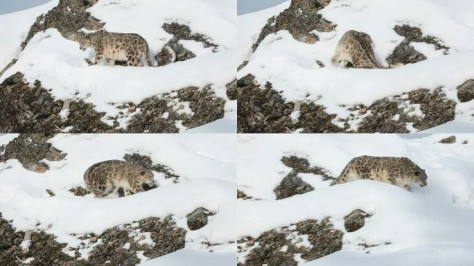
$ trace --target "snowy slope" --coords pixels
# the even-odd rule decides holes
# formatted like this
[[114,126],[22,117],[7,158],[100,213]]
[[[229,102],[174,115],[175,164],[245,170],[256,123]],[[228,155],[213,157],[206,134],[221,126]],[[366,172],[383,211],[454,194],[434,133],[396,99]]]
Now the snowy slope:
[[8,14],[0,15],[0,25],[2,28],[2,37],[0,40],[0,69],[3,69],[12,59],[16,58],[20,50],[20,44],[25,38],[31,26],[35,21],[37,16],[45,13],[57,5],[58,1],[55,0],[43,5],[25,10]]
[[[312,262],[307,265],[430,265],[472,265],[474,258],[472,251],[474,247],[474,170],[474,136],[458,134],[456,144],[442,144],[437,142],[448,135],[437,134],[418,138],[402,138],[396,135],[285,135],[272,135],[262,136],[250,135],[239,137],[238,148],[238,170],[237,187],[247,195],[259,200],[238,200],[237,207],[238,227],[237,238],[248,236],[257,237],[263,232],[309,219],[321,220],[329,216],[335,228],[344,232],[342,250]],[[336,178],[350,159],[360,155],[407,157],[424,169],[428,177],[426,188],[413,185],[411,193],[395,186],[375,181],[357,181],[329,187],[321,183],[315,174],[300,174],[304,181],[313,185],[314,191],[281,200],[276,200],[273,190],[291,170],[280,161],[282,156],[294,155],[308,160],[311,165],[325,168]],[[361,229],[351,233],[345,231],[343,218],[357,208],[372,215]],[[364,249],[361,244],[377,245]]]
[[[71,248],[79,245],[80,241],[70,234],[100,233],[111,227],[150,217],[165,217],[171,214],[179,227],[187,228],[185,216],[200,206],[216,213],[205,227],[194,231],[188,231],[186,235],[186,247],[193,256],[198,256],[196,249],[201,249],[203,256],[209,260],[206,249],[201,243],[206,241],[221,244],[210,248],[220,252],[232,252],[234,236],[235,188],[235,137],[223,135],[119,135],[107,134],[105,135],[59,135],[50,140],[53,146],[68,154],[65,159],[57,162],[48,162],[50,170],[44,173],[38,173],[27,170],[15,159],[0,164],[0,211],[5,219],[13,220],[12,225],[18,230],[41,229],[56,236],[58,242],[67,243]],[[78,186],[84,186],[83,175],[85,170],[96,162],[113,159],[122,159],[126,153],[138,153],[150,156],[154,163],[159,163],[174,169],[181,181],[176,184],[165,178],[163,174],[154,172],[159,188],[123,198],[112,198],[106,199],[96,198],[89,194],[84,197],[74,196],[68,189]],[[3,134],[0,138],[0,144],[5,144],[16,136]],[[49,189],[56,195],[51,198],[45,190]]]
[[[256,41],[259,32],[268,18],[278,14],[290,5],[290,1],[262,11],[239,16],[239,33],[239,61],[249,60],[249,64],[238,73],[239,78],[249,73],[255,75],[258,83],[263,84],[268,81],[273,85],[273,89],[280,92],[287,101],[314,101],[327,107],[327,112],[336,114],[345,119],[350,113],[339,105],[372,104],[375,100],[423,88],[434,90],[439,87],[443,87],[447,97],[458,103],[456,111],[456,120],[473,123],[474,103],[460,103],[456,96],[456,87],[474,77],[474,20],[471,15],[474,11],[474,2],[466,0],[459,1],[437,0],[388,0],[384,1],[370,0],[334,0],[318,13],[337,26],[335,30],[327,33],[315,32],[321,40],[312,45],[297,41],[286,31],[281,31],[267,36],[261,43],[255,52],[251,54],[251,45]],[[450,48],[447,55],[435,50],[433,45],[415,42],[413,46],[428,58],[424,61],[392,69],[345,69],[337,68],[330,62],[337,43],[347,30],[356,30],[368,33],[372,37],[375,57],[387,67],[385,60],[404,38],[393,30],[394,26],[405,24],[419,27],[425,35],[430,35],[437,38]],[[315,60],[322,62],[326,66],[321,68]]]
[[[78,43],[65,39],[55,28],[36,34],[23,51],[19,52],[19,45],[37,16],[56,6],[57,0],[33,9],[0,16],[0,24],[5,25],[18,21],[22,21],[7,31],[8,38],[2,38],[0,45],[5,47],[0,54],[0,64],[2,68],[14,58],[18,58],[18,62],[0,77],[0,82],[18,71],[24,73],[26,81],[32,83],[37,79],[41,81],[43,86],[57,99],[82,99],[86,102],[94,104],[97,111],[104,112],[109,116],[116,116],[120,111],[116,106],[129,102],[138,103],[148,97],[170,92],[190,86],[204,87],[211,84],[217,96],[227,99],[225,85],[234,79],[236,63],[234,56],[236,37],[236,2],[232,1],[201,0],[197,1],[183,0],[170,2],[163,0],[144,0],[140,1],[122,0],[102,0],[87,10],[93,16],[106,23],[104,29],[111,32],[134,33],[140,34],[149,44],[151,56],[155,56],[173,36],[162,29],[163,23],[177,22],[188,26],[193,33],[199,33],[210,38],[219,47],[215,53],[194,41],[184,42],[185,46],[196,54],[196,58],[160,67],[129,67],[97,65],[89,66],[85,60],[94,58],[93,48],[82,52]],[[228,101],[226,111],[232,118],[236,111],[234,103]]]

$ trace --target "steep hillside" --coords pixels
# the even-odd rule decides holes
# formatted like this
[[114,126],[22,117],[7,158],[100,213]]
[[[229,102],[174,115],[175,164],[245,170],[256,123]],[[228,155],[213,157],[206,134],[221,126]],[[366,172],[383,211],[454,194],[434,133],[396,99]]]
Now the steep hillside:
[[[0,42],[0,46],[5,48],[0,53],[0,102],[0,111],[5,114],[0,121],[1,132],[53,133],[57,132],[179,132],[221,119],[235,121],[236,111],[236,101],[228,97],[227,88],[235,78],[235,62],[234,58],[236,21],[235,16],[235,2],[206,0],[198,1],[159,1],[103,0],[99,1],[57,0],[35,8],[0,16],[1,25],[11,25]],[[116,61],[114,65],[96,61],[97,50],[91,47],[81,51],[77,35],[94,33],[99,31],[114,33],[131,33],[140,35],[147,42],[149,49],[148,59],[152,65],[144,67],[126,67],[122,61]],[[219,128],[219,132],[233,132],[232,123],[220,123],[226,127]]]
[[[425,0],[387,1],[365,0],[293,0],[271,8],[239,17],[239,80],[238,127],[240,132],[393,132],[405,133],[420,131],[449,123],[449,127],[443,127],[444,131],[472,132],[474,128],[474,86],[473,80],[474,22],[471,15],[474,11],[474,4],[470,1]],[[384,68],[372,69],[357,68],[350,65],[346,68],[339,67],[331,61],[339,41],[349,29],[366,33],[370,36],[375,58]]]
[[[188,265],[183,260],[209,261],[229,265],[235,264],[234,216],[235,212],[235,138],[223,135],[163,135],[119,135],[113,134],[72,135],[62,134],[51,138],[40,135],[0,135],[0,229],[2,236],[0,243],[0,260],[3,265],[18,265],[22,263],[32,265],[103,265],[108,262],[112,265],[135,265],[164,255],[168,256],[149,261],[147,265],[160,265],[161,261],[181,261],[181,265]],[[124,197],[113,196],[106,198],[95,197],[86,188],[83,177],[87,167],[104,160],[123,160],[152,170],[158,188]]]
[[[240,265],[438,265],[471,265],[474,260],[472,251],[474,247],[474,148],[474,138],[470,135],[458,134],[452,137],[448,135],[435,135],[406,138],[394,135],[279,135],[263,136],[251,135],[238,137],[238,169],[237,186],[239,199],[237,203],[237,225],[238,261]],[[380,181],[362,180],[333,185],[332,180],[338,176],[351,159],[361,155],[407,157],[424,170],[427,176],[427,185],[423,187],[413,183],[410,191]]]

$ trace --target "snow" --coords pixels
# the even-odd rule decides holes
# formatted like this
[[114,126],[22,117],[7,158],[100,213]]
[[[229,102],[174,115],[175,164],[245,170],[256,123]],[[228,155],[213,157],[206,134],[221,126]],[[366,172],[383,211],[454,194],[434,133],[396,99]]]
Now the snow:
[[207,253],[197,250],[187,249],[183,249],[176,252],[148,261],[139,265],[144,266],[157,266],[159,265],[176,266],[201,265],[212,266],[235,265],[236,263],[235,252],[217,252]]
[[[150,46],[151,56],[155,56],[172,37],[162,29],[163,23],[178,22],[189,26],[193,33],[199,33],[209,37],[211,42],[220,46],[215,54],[207,48],[189,41],[185,42],[186,47],[190,47],[197,57],[183,62],[178,62],[161,67],[130,67],[98,65],[89,66],[85,59],[95,60],[93,48],[81,51],[77,42],[67,40],[55,29],[49,29],[34,36],[23,51],[19,53],[19,46],[37,15],[44,13],[57,4],[55,1],[33,9],[0,16],[0,24],[22,21],[7,31],[7,38],[1,40],[0,66],[6,65],[14,57],[18,58],[18,62],[0,77],[0,82],[18,71],[23,73],[27,82],[33,84],[35,80],[40,80],[43,87],[48,88],[55,99],[70,100],[82,99],[86,102],[94,104],[98,112],[105,112],[106,116],[115,117],[121,111],[116,107],[121,104],[131,102],[138,103],[146,98],[191,86],[204,87],[210,85],[220,96],[225,95],[225,85],[235,79],[236,62],[234,58],[236,38],[235,30],[236,26],[235,1],[199,0],[181,0],[170,3],[164,0],[144,0],[140,1],[122,0],[102,0],[88,10],[95,17],[106,23],[105,29],[112,32],[137,33],[144,37]],[[123,128],[126,120],[121,123]]]
[[[207,249],[200,244],[204,242],[223,244],[222,251],[233,250],[233,246],[227,243],[234,241],[234,233],[235,189],[235,151],[236,139],[231,135],[194,134],[184,135],[152,135],[94,134],[78,135],[60,134],[50,140],[53,146],[68,154],[64,160],[56,162],[45,161],[51,169],[43,174],[25,170],[16,158],[0,164],[0,211],[5,219],[13,220],[12,225],[18,230],[26,230],[41,229],[57,236],[57,240],[73,247],[81,242],[70,234],[83,234],[94,233],[98,235],[108,228],[150,217],[164,217],[171,215],[179,226],[186,228],[186,215],[201,206],[215,213],[206,226],[198,230],[188,232],[186,236],[186,246],[196,249]],[[137,153],[150,156],[155,163],[163,164],[173,169],[181,178],[179,183],[163,182],[158,173],[154,173],[160,188],[126,197],[102,199],[94,197],[90,194],[84,197],[74,196],[68,189],[78,186],[84,186],[83,174],[87,168],[96,162],[113,159],[122,159],[125,153]],[[11,139],[11,135],[2,135],[0,139],[0,144],[5,144]],[[50,198],[45,189],[53,191],[56,196]]]
[[[326,33],[316,32],[320,39],[316,44],[308,44],[296,41],[288,31],[281,31],[267,36],[252,55],[250,48],[269,17],[278,14],[288,6],[290,1],[274,7],[239,17],[239,42],[239,61],[249,60],[248,64],[238,74],[239,79],[249,73],[255,75],[258,83],[265,84],[268,80],[276,91],[282,91],[282,96],[288,101],[312,100],[326,106],[328,112],[337,114],[341,117],[347,117],[348,112],[339,105],[370,104],[379,99],[422,88],[433,89],[444,86],[449,98],[459,103],[455,95],[456,87],[474,76],[474,20],[468,14],[474,12],[474,1],[421,0],[342,0],[332,2],[320,12],[324,18],[338,25],[334,31]],[[332,65],[331,60],[337,43],[345,32],[352,29],[368,33],[373,40],[374,52],[379,62],[386,64],[385,59],[404,38],[393,31],[394,26],[405,24],[419,27],[425,35],[431,35],[441,40],[445,46],[450,47],[449,54],[443,55],[442,51],[435,51],[432,45],[412,43],[429,58],[425,61],[392,69],[341,69]],[[467,110],[457,111],[457,116],[474,114],[472,104]],[[325,68],[319,67],[315,60],[323,61]]]
[[[341,134],[337,135],[247,135],[238,137],[238,163],[237,188],[249,196],[259,200],[237,200],[237,237],[257,237],[263,232],[309,219],[321,220],[329,216],[336,229],[344,231],[343,250],[309,263],[307,265],[379,265],[383,263],[390,265],[471,265],[474,260],[472,253],[474,246],[474,170],[474,136],[467,134],[455,134],[457,141],[453,144],[440,144],[440,140],[451,135],[445,134],[425,134],[410,138],[394,135],[364,134],[356,135]],[[275,200],[274,189],[291,170],[280,161],[282,157],[291,155],[306,158],[312,166],[318,166],[327,169],[333,177],[337,177],[350,159],[360,155],[408,157],[426,171],[428,178],[426,187],[412,186],[412,191],[407,191],[398,187],[377,181],[363,180],[332,186],[322,184],[320,178],[310,174],[299,174],[305,181],[313,179],[314,191],[281,200]],[[343,218],[357,208],[372,215],[361,229],[351,233],[345,232]],[[365,249],[360,246],[361,242],[377,246]],[[434,262],[437,257],[440,261]]]
[[0,15],[0,23],[2,30],[2,38],[0,38],[0,70],[4,68],[12,59],[16,58],[20,50],[20,45],[25,38],[31,26],[35,21],[38,16],[45,13],[58,4],[58,0],[54,0],[48,3],[32,8],[12,13]]

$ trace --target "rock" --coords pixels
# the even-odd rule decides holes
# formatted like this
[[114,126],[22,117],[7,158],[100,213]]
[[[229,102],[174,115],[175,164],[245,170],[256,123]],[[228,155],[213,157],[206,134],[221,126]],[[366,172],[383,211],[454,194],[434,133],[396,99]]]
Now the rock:
[[247,195],[247,194],[242,191],[238,189],[237,190],[237,199],[249,200],[253,198]]
[[339,132],[342,130],[331,122],[336,115],[330,115],[325,112],[325,107],[311,102],[310,103],[302,102],[300,109],[300,117],[296,122],[289,116],[293,111],[295,106],[295,102],[286,102],[278,92],[272,89],[271,83],[267,83],[265,87],[261,88],[255,81],[253,75],[248,74],[237,81],[238,95],[237,93],[238,115],[238,132],[243,133],[284,133],[293,132],[299,129],[304,129],[303,132],[323,133],[332,132]]
[[158,66],[163,66],[172,63],[176,62],[185,61],[193,58],[197,56],[196,55],[190,51],[186,49],[183,45],[176,41],[172,40],[166,44],[161,52],[157,54],[158,55],[154,58],[158,61]]
[[30,29],[25,40],[21,45],[22,49],[24,49],[32,37],[37,33],[52,28],[56,29],[66,38],[68,38],[79,30],[83,28],[87,30],[97,30],[102,29],[105,23],[100,22],[99,20],[91,16],[89,12],[86,12],[86,9],[92,6],[93,2],[81,0],[60,0],[57,6],[52,9],[46,14],[40,15]]
[[447,144],[452,144],[456,142],[456,136],[451,136],[446,138],[445,138],[439,141],[441,142],[438,143]]
[[155,244],[154,246],[145,251],[144,255],[150,258],[154,258],[176,251],[185,247],[185,238],[186,232],[184,229],[177,227],[176,223],[169,217],[162,220],[158,218],[149,218],[139,221],[139,227],[142,231],[147,232],[151,232],[151,237]]
[[165,165],[159,164],[153,164],[152,160],[149,156],[143,155],[136,153],[132,153],[134,154],[125,154],[123,158],[127,162],[134,164],[139,165],[145,168],[146,169],[151,170],[157,172],[163,173],[167,179],[172,178],[174,183],[178,183],[180,178],[180,176],[176,174],[174,170],[171,168]]
[[333,178],[329,176],[329,171],[319,167],[311,167],[307,159],[294,156],[288,157],[284,156],[281,161],[287,166],[294,169],[287,175],[283,178],[281,182],[274,190],[277,200],[284,199],[295,195],[302,194],[315,190],[312,186],[303,181],[298,175],[300,173],[310,173],[322,176],[324,180],[328,180]]
[[386,59],[390,66],[392,67],[400,65],[412,64],[428,59],[423,54],[415,50],[413,46],[411,46],[409,42],[405,40],[400,43],[394,50],[392,54]]
[[[307,220],[285,227],[278,228],[262,233],[258,238],[254,239],[250,237],[242,238],[237,241],[238,245],[238,249],[239,265],[298,265],[294,258],[297,253],[306,261],[311,261],[338,251],[342,248],[342,241],[343,233],[335,229],[328,219],[319,222],[316,220]],[[303,236],[306,236],[311,246],[297,244]]]
[[16,232],[9,222],[3,218],[2,217],[1,212],[0,215],[0,235],[2,236],[0,239],[0,251],[8,249],[14,245],[16,245],[20,244],[23,240],[24,234],[20,232]]
[[460,102],[465,103],[463,102],[468,102],[474,99],[474,79],[472,79],[465,82],[465,83],[457,87],[457,95]]
[[55,195],[55,194],[52,190],[48,189],[46,189],[46,191],[50,197],[56,196]]
[[405,37],[405,41],[409,43],[410,42],[423,42],[425,43],[434,45],[436,50],[444,50],[444,53],[447,54],[449,50],[449,47],[445,46],[442,41],[432,36],[425,36],[422,32],[420,28],[415,27],[405,24],[403,25],[397,25],[394,27],[394,31],[399,35]]
[[[11,226],[9,222],[2,218],[0,213],[0,232],[1,236],[0,243],[0,261],[2,265],[23,265],[18,263],[34,256],[34,259],[30,265],[36,265],[40,266],[45,265],[67,265],[73,259],[62,251],[66,244],[60,244],[55,240],[55,236],[47,233],[30,231],[27,233],[21,231],[17,231]],[[24,249],[21,244],[22,244],[23,240],[31,240],[28,249]]]
[[197,230],[207,225],[208,221],[208,216],[210,216],[214,215],[213,213],[208,210],[204,208],[200,207],[192,212],[186,216],[187,218],[187,224],[190,230]]
[[[217,96],[211,87],[206,87],[201,89],[196,87],[187,87],[172,93],[166,93],[162,95],[149,97],[136,106],[140,108],[140,112],[134,115],[130,120],[127,126],[127,132],[131,132],[138,133],[142,132],[155,133],[176,133],[180,131],[176,126],[176,121],[181,121],[186,128],[191,128],[203,125],[214,121],[223,117],[224,113],[225,100]],[[177,101],[182,102],[188,102],[193,114],[190,114],[177,112],[169,103]]]
[[[155,244],[153,245],[143,244],[139,244],[130,233],[138,229],[129,224],[118,227],[111,228],[107,230],[99,236],[90,236],[91,242],[101,240],[100,244],[96,245],[91,252],[87,262],[91,265],[102,265],[106,264],[115,265],[137,265],[140,261],[137,256],[137,251],[143,251],[145,256],[152,259],[178,250],[184,248],[186,231],[184,229],[177,227],[173,220],[169,217],[163,219],[151,217],[138,221],[138,228],[142,234],[146,232],[151,233],[151,238]],[[123,248],[125,244],[129,245],[128,249]]]
[[43,173],[49,170],[49,166],[42,160],[57,161],[63,160],[66,156],[66,154],[53,147],[52,144],[47,142],[49,137],[42,134],[21,134],[16,138],[9,142],[5,147],[4,153],[0,157],[0,162],[4,162],[10,159],[17,159],[25,169],[36,172]]
[[230,100],[237,100],[237,79],[234,80],[226,85],[227,91],[227,96],[229,99]]
[[162,27],[166,32],[173,35],[172,39],[167,43],[164,46],[161,52],[158,53],[155,57],[159,66],[163,66],[172,63],[180,61],[185,61],[189,59],[194,58],[196,55],[184,47],[179,41],[184,40],[190,40],[195,41],[201,43],[206,47],[212,47],[213,51],[217,51],[218,45],[214,44],[210,38],[201,34],[192,33],[190,28],[186,25],[175,22],[171,23],[164,23]]
[[51,134],[60,132],[68,128],[73,128],[68,131],[72,133],[83,132],[95,133],[108,131],[110,127],[101,121],[105,113],[99,113],[94,110],[93,105],[79,101],[70,101],[69,106],[69,113],[67,121],[62,120],[60,114],[65,102],[61,100],[55,100],[47,90],[42,87],[40,82],[36,81],[33,87],[23,81],[23,74],[19,72],[7,78],[0,86],[0,111],[3,115],[0,118],[0,132],[38,133]]
[[77,187],[69,189],[68,191],[69,191],[75,195],[76,196],[80,196],[82,197],[86,195],[91,193],[90,191],[83,187],[77,186]]
[[191,40],[202,43],[207,49],[209,47],[218,48],[218,45],[214,44],[210,38],[201,34],[197,33],[192,33],[191,29],[187,25],[176,23],[178,22],[173,22],[171,23],[164,23],[162,27],[167,33],[172,34],[174,39],[177,40]]
[[310,0],[292,0],[290,7],[282,12],[278,15],[270,18],[260,33],[256,42],[252,47],[253,51],[255,51],[261,42],[267,36],[282,30],[288,30],[295,39],[302,42],[310,43],[314,43],[319,40],[318,36],[313,31],[326,32],[333,31],[336,26],[322,17],[318,12],[320,10],[329,4],[330,0],[320,0],[316,1]]
[[[375,132],[388,133],[408,133],[406,126],[407,123],[413,123],[413,127],[421,131],[454,120],[456,104],[454,101],[448,99],[441,89],[437,89],[432,92],[426,89],[421,89],[400,95],[384,98],[373,103],[368,109],[372,113],[367,116],[359,123],[358,132],[363,133],[371,133]],[[411,116],[403,111],[405,110],[399,105],[408,100],[413,104],[419,104],[422,112],[425,116]],[[393,119],[396,115],[400,117],[396,120]]]
[[365,212],[361,210],[357,209],[348,215],[344,217],[344,225],[347,232],[353,232],[358,230],[364,226],[365,224],[365,218],[372,216],[370,215]]
[[314,190],[314,188],[310,185],[303,181],[300,177],[296,176],[286,176],[282,181],[279,186],[274,189],[275,194],[277,198],[278,199],[282,199],[286,198],[291,197],[298,194],[303,194]]

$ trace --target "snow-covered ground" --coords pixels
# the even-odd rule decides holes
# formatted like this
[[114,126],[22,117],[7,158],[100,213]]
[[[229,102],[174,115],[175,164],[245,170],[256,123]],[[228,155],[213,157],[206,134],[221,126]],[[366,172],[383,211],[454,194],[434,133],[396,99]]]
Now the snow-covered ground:
[[[360,104],[369,105],[378,99],[422,88],[433,90],[442,86],[448,98],[457,102],[456,121],[474,123],[474,102],[460,103],[456,96],[456,87],[474,77],[474,2],[467,0],[454,1],[444,0],[340,0],[332,2],[319,12],[326,19],[337,25],[335,30],[327,33],[315,32],[321,40],[312,45],[296,41],[288,31],[280,31],[265,38],[253,54],[250,49],[268,18],[278,14],[289,6],[290,1],[264,10],[244,15],[238,17],[239,25],[238,58],[240,62],[248,59],[249,63],[237,74],[239,78],[249,73],[254,74],[260,85],[268,81],[272,83],[274,90],[282,92],[282,96],[288,101],[315,101],[327,107],[327,112],[336,114],[343,119],[349,116],[350,112],[339,106]],[[336,45],[346,31],[355,30],[368,33],[372,37],[375,57],[387,67],[386,59],[404,38],[393,30],[394,26],[404,24],[419,27],[424,34],[436,37],[449,47],[449,52],[446,56],[440,51],[435,51],[434,46],[424,43],[414,43],[413,46],[428,58],[424,61],[392,69],[343,69],[335,67],[331,62],[331,58],[334,54]],[[323,63],[325,67],[318,66],[317,60]]]
[[[44,88],[51,89],[50,93],[57,99],[81,99],[95,105],[95,109],[113,117],[119,113],[118,105],[129,102],[138,103],[146,98],[191,86],[203,87],[212,84],[217,96],[227,99],[225,85],[234,79],[237,62],[234,57],[236,38],[236,2],[231,0],[182,0],[170,2],[165,0],[144,0],[140,1],[128,0],[102,0],[87,10],[96,18],[106,23],[104,29],[111,32],[132,33],[140,34],[149,44],[151,56],[155,56],[173,36],[162,29],[164,23],[178,22],[189,26],[192,32],[202,34],[210,38],[213,43],[219,46],[216,53],[194,41],[186,41],[181,43],[197,55],[195,58],[161,67],[130,67],[97,65],[89,66],[85,59],[94,59],[92,47],[85,51],[79,49],[79,43],[64,38],[56,29],[49,29],[34,36],[22,52],[20,45],[37,16],[45,13],[59,3],[55,0],[31,9],[0,16],[0,25],[8,25],[3,32],[0,41],[0,69],[6,66],[12,59],[17,58],[18,62],[0,77],[0,82],[18,71],[22,72],[28,82],[33,83],[36,79],[40,80]],[[225,108],[232,118],[236,112],[235,103],[229,102]]]
[[[229,252],[234,253],[234,231],[236,162],[235,164],[236,137],[230,134],[154,135],[129,135],[103,134],[69,135],[61,134],[49,140],[53,146],[68,154],[64,160],[53,162],[45,161],[51,169],[44,173],[38,173],[27,170],[15,159],[0,164],[0,211],[4,219],[13,220],[12,225],[18,230],[40,229],[57,236],[57,241],[67,243],[71,247],[76,247],[81,243],[73,234],[100,233],[109,228],[149,217],[165,217],[171,214],[179,227],[187,228],[186,215],[201,206],[216,214],[210,217],[207,225],[201,229],[186,232],[186,250],[180,252],[178,257],[189,258],[205,261],[219,260],[229,260]],[[160,186],[156,189],[122,198],[101,199],[89,194],[83,197],[76,196],[67,190],[77,186],[84,187],[83,174],[88,167],[97,162],[112,159],[122,159],[126,154],[137,153],[150,156],[154,163],[162,164],[174,169],[175,173],[180,176],[180,182],[176,183],[164,178],[164,174],[155,172],[155,179]],[[0,145],[6,144],[17,135],[1,135]],[[221,243],[206,250],[202,242]],[[45,189],[51,190],[56,196],[49,196]],[[172,255],[162,260],[174,260]],[[214,250],[215,254],[208,254],[210,250]]]
[[[456,134],[457,140],[455,144],[442,144],[438,142],[449,135],[438,134],[406,138],[395,135],[343,135],[251,135],[239,136],[237,158],[238,164],[237,187],[247,195],[259,200],[237,200],[237,238],[248,236],[257,237],[263,232],[309,219],[321,220],[329,216],[335,228],[344,232],[342,250],[306,264],[316,265],[473,265],[474,261],[474,190],[474,135]],[[315,187],[313,191],[281,200],[275,200],[274,189],[291,170],[280,161],[282,157],[291,155],[306,158],[312,166],[324,167],[336,178],[352,158],[362,155],[408,157],[426,171],[428,184],[424,188],[413,184],[411,192],[392,185],[375,181],[358,181],[332,186],[322,183],[320,177],[313,174],[301,174],[301,179]],[[345,231],[343,218],[357,208],[372,215],[361,229],[351,233]],[[375,246],[364,249],[362,243]]]

